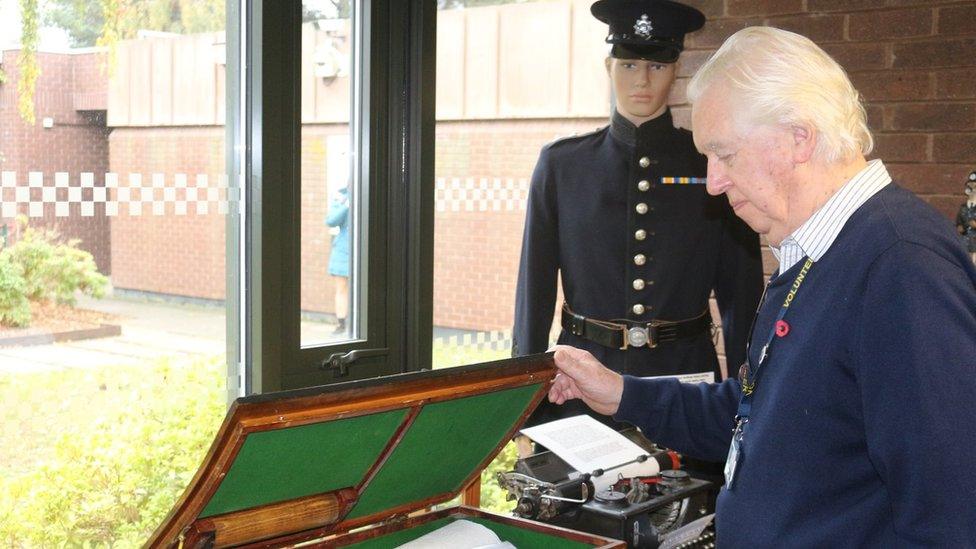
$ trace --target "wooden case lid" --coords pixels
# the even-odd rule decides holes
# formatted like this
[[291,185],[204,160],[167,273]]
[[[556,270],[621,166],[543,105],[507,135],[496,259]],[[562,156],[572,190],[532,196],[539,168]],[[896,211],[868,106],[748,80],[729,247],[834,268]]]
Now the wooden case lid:
[[550,353],[443,370],[421,372],[242,398],[233,402],[205,460],[177,504],[149,541],[148,547],[255,546],[298,542],[369,525],[452,499],[491,462],[546,393],[555,371]]

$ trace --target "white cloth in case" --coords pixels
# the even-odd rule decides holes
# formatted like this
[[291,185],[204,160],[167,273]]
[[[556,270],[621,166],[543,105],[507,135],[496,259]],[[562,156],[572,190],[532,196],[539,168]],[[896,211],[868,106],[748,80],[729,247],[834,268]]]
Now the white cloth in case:
[[466,520],[457,520],[443,527],[433,531],[405,544],[401,545],[396,549],[517,549],[510,542],[502,542],[496,534],[485,526]]

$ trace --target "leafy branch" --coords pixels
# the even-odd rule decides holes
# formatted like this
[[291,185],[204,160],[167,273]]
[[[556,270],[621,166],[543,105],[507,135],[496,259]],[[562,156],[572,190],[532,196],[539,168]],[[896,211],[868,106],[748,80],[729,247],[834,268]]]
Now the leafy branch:
[[39,39],[39,23],[38,0],[19,0],[22,19],[22,33],[21,42],[22,46],[19,62],[20,77],[18,83],[18,108],[21,118],[30,125],[34,125],[36,120],[34,109],[34,95],[36,84],[40,71],[37,60],[37,50]]

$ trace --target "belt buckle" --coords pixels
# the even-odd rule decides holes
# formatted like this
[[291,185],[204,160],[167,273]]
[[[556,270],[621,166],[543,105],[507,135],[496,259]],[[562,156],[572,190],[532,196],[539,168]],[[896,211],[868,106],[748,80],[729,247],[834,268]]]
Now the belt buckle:
[[647,346],[653,349],[658,345],[657,336],[657,325],[650,323],[643,327],[632,327],[624,331],[624,344],[623,349],[630,347],[638,347]]
[[584,329],[585,321],[576,315],[573,315],[570,324],[570,331],[574,336],[582,337],[584,333]]

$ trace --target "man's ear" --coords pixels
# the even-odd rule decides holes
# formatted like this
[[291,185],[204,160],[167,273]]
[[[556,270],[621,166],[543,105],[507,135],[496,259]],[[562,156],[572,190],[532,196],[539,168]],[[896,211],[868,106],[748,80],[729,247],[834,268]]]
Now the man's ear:
[[608,57],[605,58],[605,67],[608,75],[610,75],[611,68],[612,58],[608,56]]
[[791,126],[793,141],[793,160],[796,164],[809,162],[815,152],[818,136],[817,129],[810,124],[805,123],[797,123]]

